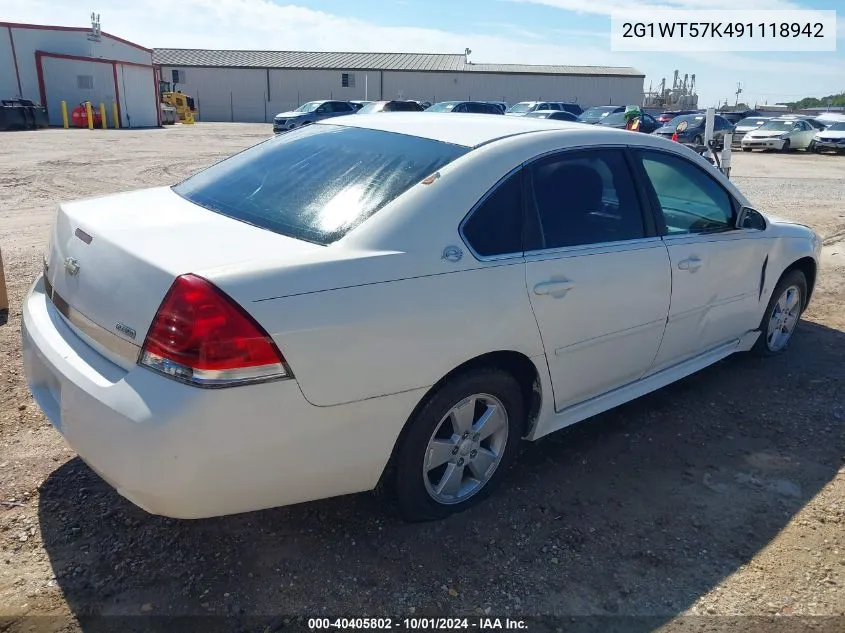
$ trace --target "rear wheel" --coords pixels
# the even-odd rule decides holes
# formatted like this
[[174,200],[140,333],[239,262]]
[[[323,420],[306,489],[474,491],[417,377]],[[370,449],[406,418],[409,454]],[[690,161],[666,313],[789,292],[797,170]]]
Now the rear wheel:
[[807,283],[805,275],[800,270],[793,270],[782,277],[775,288],[760,325],[761,334],[751,351],[760,356],[771,356],[785,351],[791,341],[806,302],[807,292]]
[[409,430],[396,451],[391,495],[397,503],[403,518],[410,521],[439,519],[464,510],[485,498],[500,481],[516,454],[523,426],[524,412],[520,386],[511,374],[496,368],[481,368],[455,377],[432,394],[410,422]]
[[751,152],[752,150],[752,148],[748,147],[742,147],[742,151],[747,152]]
[[693,140],[693,143],[696,145],[702,145],[703,143],[703,139],[700,135],[696,135]]

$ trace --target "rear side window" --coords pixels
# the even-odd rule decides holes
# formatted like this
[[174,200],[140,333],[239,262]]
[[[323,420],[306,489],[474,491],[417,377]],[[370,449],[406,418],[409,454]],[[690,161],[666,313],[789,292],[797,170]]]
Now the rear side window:
[[338,125],[320,125],[302,127],[254,146],[187,179],[173,188],[177,194],[207,209],[283,235],[323,245],[336,241],[421,180],[466,153],[470,148],[402,134]]
[[621,151],[609,149],[580,152],[565,152],[536,162],[530,167],[532,196],[529,201],[540,227],[539,236],[526,245],[526,250],[539,250],[645,238],[643,215],[630,171]]
[[523,207],[522,184],[522,172],[518,171],[499,183],[475,209],[463,226],[463,236],[478,255],[487,257],[517,253],[522,253]]

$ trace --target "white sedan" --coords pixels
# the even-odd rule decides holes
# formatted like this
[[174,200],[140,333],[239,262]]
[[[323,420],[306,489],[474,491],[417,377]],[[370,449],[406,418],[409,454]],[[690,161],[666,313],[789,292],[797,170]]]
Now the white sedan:
[[41,409],[85,461],[123,496],[152,513],[185,518],[217,516],[379,488],[386,489],[409,521],[442,517],[478,502],[504,477],[522,438],[533,440],[681,379],[737,351],[777,354],[786,348],[814,288],[821,243],[811,229],[755,212],[734,185],[688,148],[658,137],[611,129],[527,118],[400,113],[345,117],[315,124],[264,142],[175,185],[64,204],[57,209],[42,276],[35,282],[23,305],[24,360],[29,386]]
[[748,132],[741,140],[741,147],[743,151],[749,152],[755,149],[772,150],[786,152],[796,149],[807,149],[810,145],[818,130],[805,120],[792,118],[770,119],[755,130]]

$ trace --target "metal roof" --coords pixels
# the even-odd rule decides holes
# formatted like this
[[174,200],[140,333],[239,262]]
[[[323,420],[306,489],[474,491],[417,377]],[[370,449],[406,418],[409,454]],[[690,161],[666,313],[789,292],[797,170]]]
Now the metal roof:
[[453,72],[472,72],[514,74],[591,75],[644,77],[643,73],[630,67],[555,65],[495,64],[467,63],[464,54],[396,53],[276,51],[185,49],[158,48],[153,50],[153,62],[159,65],[193,67],[276,68],[303,69],[414,71]]

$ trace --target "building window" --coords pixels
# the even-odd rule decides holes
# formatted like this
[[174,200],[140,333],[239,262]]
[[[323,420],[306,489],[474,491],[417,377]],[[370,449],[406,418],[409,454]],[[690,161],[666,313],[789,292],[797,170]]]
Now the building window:
[[94,80],[92,75],[77,75],[77,88],[81,90],[94,90]]
[[172,79],[172,84],[182,84],[186,83],[185,72],[186,71],[182,70],[172,69],[171,73]]
[[342,73],[341,83],[343,88],[355,88],[355,73]]

